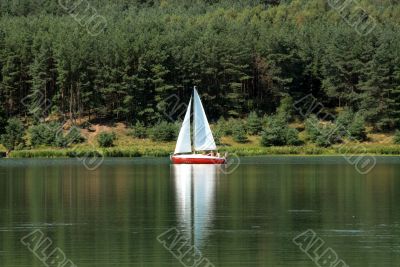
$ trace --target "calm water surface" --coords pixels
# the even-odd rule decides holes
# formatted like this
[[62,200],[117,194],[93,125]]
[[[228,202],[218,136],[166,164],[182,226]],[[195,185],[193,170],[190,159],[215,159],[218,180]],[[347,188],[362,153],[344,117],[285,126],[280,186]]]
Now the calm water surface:
[[184,235],[216,266],[317,266],[291,240],[310,228],[325,242],[325,248],[331,247],[349,266],[400,266],[400,159],[394,157],[378,158],[378,164],[369,175],[362,175],[340,157],[259,157],[244,159],[238,169],[231,174],[226,174],[218,168],[210,166],[172,166],[165,159],[109,159],[97,170],[88,172],[78,160],[0,160],[0,266],[45,266],[19,240],[34,230],[40,230],[78,266],[182,266],[174,256],[157,241],[157,236],[174,227]]

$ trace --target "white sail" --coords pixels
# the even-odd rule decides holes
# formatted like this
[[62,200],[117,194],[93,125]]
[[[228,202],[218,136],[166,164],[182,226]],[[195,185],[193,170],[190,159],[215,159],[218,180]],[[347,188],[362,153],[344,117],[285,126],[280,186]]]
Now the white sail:
[[196,151],[217,150],[216,146],[210,127],[199,96],[195,87],[194,92],[194,146]]
[[177,142],[176,147],[174,154],[185,153],[191,153],[192,151],[191,142],[190,127],[191,107],[192,98],[191,97],[189,104],[179,135]]

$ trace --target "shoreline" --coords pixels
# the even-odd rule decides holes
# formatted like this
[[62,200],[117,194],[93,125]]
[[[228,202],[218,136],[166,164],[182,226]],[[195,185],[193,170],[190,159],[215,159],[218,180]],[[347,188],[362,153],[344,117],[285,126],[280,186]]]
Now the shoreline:
[[[295,147],[291,146],[281,147],[255,147],[237,146],[221,147],[220,152],[222,153],[227,152],[232,155],[236,155],[240,157],[261,156],[334,156],[357,155],[392,156],[400,156],[400,145],[367,145],[357,144],[359,145],[335,146],[327,148],[323,148],[314,146],[301,146]],[[112,147],[114,148],[68,148],[64,149],[54,148],[43,148],[28,150],[16,150],[11,152],[8,158],[73,158],[94,157],[117,158],[160,157],[167,157],[173,152],[173,148],[142,148]],[[0,151],[0,158],[5,158],[5,151]]]

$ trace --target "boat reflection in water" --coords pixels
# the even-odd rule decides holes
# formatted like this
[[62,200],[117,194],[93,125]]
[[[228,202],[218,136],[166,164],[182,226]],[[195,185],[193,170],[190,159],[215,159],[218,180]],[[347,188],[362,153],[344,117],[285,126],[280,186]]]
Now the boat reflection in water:
[[220,166],[216,165],[171,165],[173,178],[174,178],[176,199],[176,206],[179,225],[178,227],[180,231],[182,231],[195,247],[201,248],[209,234],[209,229],[212,228],[215,199],[215,191],[216,183],[220,173]]

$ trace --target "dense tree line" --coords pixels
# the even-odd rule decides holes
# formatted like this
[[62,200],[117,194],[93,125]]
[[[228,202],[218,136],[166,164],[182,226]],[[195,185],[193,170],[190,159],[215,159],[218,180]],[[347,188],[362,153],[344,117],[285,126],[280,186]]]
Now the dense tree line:
[[81,117],[110,119],[150,125],[164,119],[171,106],[167,98],[175,93],[186,103],[194,84],[198,86],[211,121],[222,117],[243,117],[254,110],[259,115],[275,113],[282,99],[289,96],[295,101],[311,93],[331,112],[347,108],[364,115],[366,120],[378,130],[389,130],[400,126],[400,5],[394,1],[365,0],[358,2],[378,24],[369,35],[358,35],[325,0],[256,1],[167,1],[94,0],[89,2],[108,22],[100,35],[93,36],[59,6],[58,1],[42,0],[23,0],[18,1],[0,1],[0,103],[5,117],[18,116],[32,123],[48,117],[76,119]]

